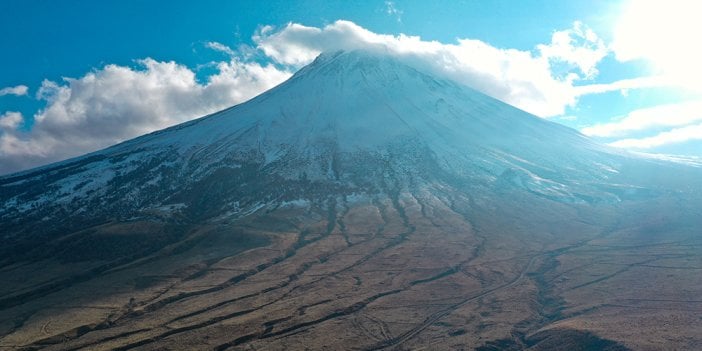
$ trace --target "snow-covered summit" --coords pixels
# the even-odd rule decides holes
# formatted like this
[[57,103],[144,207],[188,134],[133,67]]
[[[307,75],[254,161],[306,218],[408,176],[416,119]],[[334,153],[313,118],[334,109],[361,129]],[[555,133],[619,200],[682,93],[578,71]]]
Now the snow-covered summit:
[[132,149],[135,144],[149,148],[166,146],[186,152],[204,148],[208,159],[220,159],[245,150],[264,156],[266,164],[286,153],[313,155],[331,148],[337,153],[351,153],[359,151],[384,151],[388,145],[408,140],[430,149],[440,158],[460,158],[469,151],[506,151],[523,156],[553,153],[553,145],[571,146],[589,150],[603,149],[572,129],[543,120],[468,88],[449,81],[436,79],[402,63],[394,58],[362,51],[326,53],[281,85],[248,102],[216,114],[129,142],[115,149]]

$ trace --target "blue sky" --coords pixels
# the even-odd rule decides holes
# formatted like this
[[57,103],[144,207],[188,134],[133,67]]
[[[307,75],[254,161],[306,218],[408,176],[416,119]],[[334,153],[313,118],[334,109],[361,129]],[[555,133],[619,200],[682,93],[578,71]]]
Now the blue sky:
[[138,135],[206,114],[245,100],[281,82],[321,51],[354,48],[382,48],[439,75],[467,84],[542,117],[573,127],[606,143],[639,151],[702,156],[702,99],[700,57],[693,45],[702,29],[694,17],[696,3],[689,1],[644,2],[612,1],[248,1],[0,1],[0,175],[89,152]]

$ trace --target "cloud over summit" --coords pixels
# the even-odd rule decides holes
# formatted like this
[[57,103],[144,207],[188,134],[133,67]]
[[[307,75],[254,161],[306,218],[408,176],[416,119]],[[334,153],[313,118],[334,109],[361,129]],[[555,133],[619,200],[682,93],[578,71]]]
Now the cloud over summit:
[[[554,32],[550,43],[538,45],[534,51],[497,48],[480,40],[470,39],[457,39],[455,43],[444,43],[424,40],[417,36],[378,34],[370,31],[349,21],[340,20],[320,28],[291,23],[278,30],[269,26],[263,27],[253,36],[256,45],[265,55],[278,63],[297,67],[309,63],[321,52],[329,51],[363,49],[396,56],[411,64],[441,76],[470,86],[492,96],[543,117],[559,115],[576,102],[577,94],[573,86],[575,81],[589,79],[597,74],[596,64],[609,53],[606,47],[593,31],[580,22],[574,23],[573,28]],[[560,71],[555,71],[557,65]]]

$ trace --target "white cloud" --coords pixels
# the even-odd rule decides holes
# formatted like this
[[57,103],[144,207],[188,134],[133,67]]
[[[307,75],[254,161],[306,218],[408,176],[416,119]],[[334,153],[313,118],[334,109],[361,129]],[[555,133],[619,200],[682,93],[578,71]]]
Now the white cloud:
[[12,95],[21,96],[26,95],[28,92],[28,87],[24,85],[16,85],[18,86],[11,87],[7,87],[0,89],[0,96],[8,95]]
[[603,40],[598,37],[594,31],[583,24],[582,22],[576,21],[571,29],[553,32],[551,43],[548,45],[538,45],[537,48],[540,52],[542,57],[552,60],[559,61],[573,65],[580,70],[586,79],[592,78],[597,75],[598,71],[596,66],[604,57],[608,55],[609,51]]
[[649,149],[665,145],[690,141],[695,140],[702,140],[702,124],[696,124],[674,129],[660,133],[654,136],[650,137],[635,139],[625,139],[610,143],[610,145],[623,148],[644,149]]
[[583,133],[590,136],[605,137],[614,137],[624,135],[636,131],[641,131],[658,127],[675,127],[688,125],[702,120],[702,101],[691,101],[682,103],[661,105],[649,108],[635,110],[630,113],[619,121],[591,126],[581,129]]
[[22,113],[16,112],[8,111],[0,116],[0,130],[16,130],[23,121]]
[[201,84],[196,81],[194,72],[182,65],[172,62],[159,62],[149,58],[138,61],[140,69],[114,65],[108,65],[76,79],[67,78],[61,83],[44,81],[36,96],[46,101],[46,108],[36,113],[34,126],[30,132],[17,131],[16,115],[5,115],[0,121],[4,128],[0,135],[0,174],[85,153],[143,134],[217,111],[248,99],[285,80],[292,73],[279,70],[273,66],[242,62],[235,59],[217,64],[218,72],[209,77],[206,83]]
[[[391,54],[439,75],[473,87],[487,94],[543,117],[561,115],[567,106],[575,105],[577,95],[572,83],[578,79],[591,78],[597,73],[595,66],[607,53],[607,49],[595,33],[579,22],[574,23],[574,28],[554,33],[551,44],[538,46],[537,53],[512,49],[497,48],[479,40],[467,39],[458,39],[456,43],[447,44],[436,41],[426,41],[417,36],[377,34],[348,21],[339,20],[322,28],[312,27],[291,23],[278,31],[268,25],[260,29],[254,38],[258,48],[277,63],[298,67],[312,61],[320,52],[327,51],[362,49]],[[554,66],[566,64],[566,71],[554,74]]]

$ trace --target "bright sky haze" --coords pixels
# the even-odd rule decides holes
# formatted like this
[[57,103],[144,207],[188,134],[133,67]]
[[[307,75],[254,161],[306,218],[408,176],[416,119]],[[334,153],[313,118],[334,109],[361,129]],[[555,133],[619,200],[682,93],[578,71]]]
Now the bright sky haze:
[[438,76],[454,80],[537,115],[568,126],[610,145],[641,152],[702,157],[702,55],[695,45],[702,30],[696,1],[333,1],[210,1],[30,1],[8,0],[0,4],[0,174],[14,172],[94,151],[133,137],[202,116],[242,102],[282,82],[323,51],[366,49],[393,55]]

